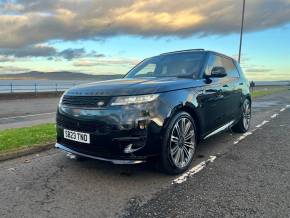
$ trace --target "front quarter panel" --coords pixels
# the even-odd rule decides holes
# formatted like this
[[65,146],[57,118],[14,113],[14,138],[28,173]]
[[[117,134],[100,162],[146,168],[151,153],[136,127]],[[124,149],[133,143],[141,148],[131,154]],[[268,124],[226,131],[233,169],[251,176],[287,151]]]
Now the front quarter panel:
[[165,129],[169,121],[178,111],[183,110],[193,113],[194,113],[196,121],[201,129],[201,132],[205,123],[201,115],[201,109],[200,104],[201,104],[199,96],[202,95],[203,91],[202,87],[195,87],[197,88],[193,88],[178,90],[170,92],[163,93],[160,97],[160,101],[164,102],[168,105],[167,108],[170,109],[166,112],[166,116],[165,118],[163,127]]

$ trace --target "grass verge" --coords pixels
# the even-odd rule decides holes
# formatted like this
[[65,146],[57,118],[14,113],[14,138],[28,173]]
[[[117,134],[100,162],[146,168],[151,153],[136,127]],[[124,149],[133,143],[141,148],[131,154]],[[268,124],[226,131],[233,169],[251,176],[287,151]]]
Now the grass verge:
[[56,134],[55,128],[55,124],[41,124],[43,125],[38,125],[30,127],[11,129],[0,131],[0,153],[4,153],[9,151],[13,151],[24,148],[28,148],[37,145],[42,144],[46,144],[55,142]]
[[282,92],[287,91],[287,88],[282,87],[284,88],[267,88],[263,89],[255,90],[254,91],[252,94],[253,99],[254,98],[268,95],[276,93],[278,93]]

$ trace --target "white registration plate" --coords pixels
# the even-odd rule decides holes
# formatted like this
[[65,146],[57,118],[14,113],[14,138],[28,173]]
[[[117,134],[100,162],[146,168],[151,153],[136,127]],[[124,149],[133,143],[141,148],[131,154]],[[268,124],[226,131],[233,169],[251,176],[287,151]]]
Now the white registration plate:
[[65,129],[64,130],[64,138],[67,139],[78,142],[89,144],[90,142],[90,135],[87,133],[78,132]]

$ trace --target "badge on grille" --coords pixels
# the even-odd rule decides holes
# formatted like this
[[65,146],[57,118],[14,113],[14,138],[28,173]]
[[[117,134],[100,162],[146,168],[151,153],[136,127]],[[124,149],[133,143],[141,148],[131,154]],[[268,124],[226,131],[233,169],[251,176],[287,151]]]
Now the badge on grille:
[[98,103],[97,101],[97,106],[102,107],[100,106],[104,106],[105,102],[103,101],[99,101]]
[[77,117],[80,116],[81,110],[82,109],[74,108],[72,109],[71,109],[73,116]]

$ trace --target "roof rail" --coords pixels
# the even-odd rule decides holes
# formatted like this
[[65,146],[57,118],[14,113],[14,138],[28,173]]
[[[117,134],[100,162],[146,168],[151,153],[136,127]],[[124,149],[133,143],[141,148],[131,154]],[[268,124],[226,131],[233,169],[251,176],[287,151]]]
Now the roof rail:
[[230,59],[234,59],[234,58],[219,52],[209,50],[209,52],[214,53],[214,54],[222,56]]
[[160,54],[161,55],[169,54],[180,53],[186,52],[199,51],[204,51],[204,49],[185,49],[187,50],[182,50],[170,52],[168,52]]

